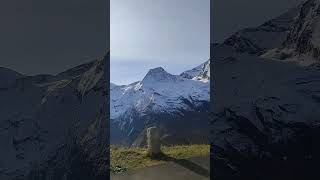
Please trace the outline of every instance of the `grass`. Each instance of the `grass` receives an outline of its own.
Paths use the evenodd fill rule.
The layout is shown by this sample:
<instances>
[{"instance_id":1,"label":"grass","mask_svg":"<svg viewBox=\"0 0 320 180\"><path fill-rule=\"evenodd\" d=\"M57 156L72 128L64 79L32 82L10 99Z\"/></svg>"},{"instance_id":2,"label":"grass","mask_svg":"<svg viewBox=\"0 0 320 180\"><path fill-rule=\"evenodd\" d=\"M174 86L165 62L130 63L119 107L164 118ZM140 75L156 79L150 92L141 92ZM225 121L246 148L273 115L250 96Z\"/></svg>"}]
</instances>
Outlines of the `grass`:
<instances>
[{"instance_id":1,"label":"grass","mask_svg":"<svg viewBox=\"0 0 320 180\"><path fill-rule=\"evenodd\" d=\"M161 164L166 162L165 160L161 160L161 158L157 159L148 157L146 151L146 149L142 148L126 148L114 146L111 146L110 150L110 154L111 162L110 160L111 168L112 173L119 173L131 170L135 170L147 167ZM210 145L180 145L178 146L165 146L161 147L163 154L169 157L177 159L187 159L192 157L209 156L210 152Z\"/></svg>"}]
</instances>

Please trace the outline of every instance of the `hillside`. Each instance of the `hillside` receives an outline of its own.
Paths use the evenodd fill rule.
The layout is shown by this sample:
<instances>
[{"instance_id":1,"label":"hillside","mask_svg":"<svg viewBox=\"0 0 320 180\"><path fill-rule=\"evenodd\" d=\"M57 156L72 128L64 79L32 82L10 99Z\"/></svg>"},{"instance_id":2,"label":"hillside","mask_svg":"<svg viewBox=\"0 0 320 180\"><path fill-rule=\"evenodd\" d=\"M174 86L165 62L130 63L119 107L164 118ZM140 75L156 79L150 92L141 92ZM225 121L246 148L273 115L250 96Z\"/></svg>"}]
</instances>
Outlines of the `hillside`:
<instances>
[{"instance_id":1,"label":"hillside","mask_svg":"<svg viewBox=\"0 0 320 180\"><path fill-rule=\"evenodd\" d=\"M161 148L163 152L163 156L161 157L152 159L146 155L146 148L128 148L112 146L110 152L111 154L110 159L111 169L112 173L122 173L127 171L131 171L140 169L165 163L168 162L169 158L180 159L186 159L194 157L204 157L209 156L210 150L209 145L185 145L181 146L164 146Z\"/></svg>"},{"instance_id":2,"label":"hillside","mask_svg":"<svg viewBox=\"0 0 320 180\"><path fill-rule=\"evenodd\" d=\"M209 97L210 91L209 87L210 69L210 60L190 70L184 72L180 75L172 75L160 67L149 70L149 71L142 80L128 85L121 86L111 85L111 137L111 144L116 144L142 146L145 144L145 129L150 126L159 126L163 138L162 139L165 144L178 144L201 143L208 143L208 120L207 116L209 111Z\"/></svg>"},{"instance_id":3,"label":"hillside","mask_svg":"<svg viewBox=\"0 0 320 180\"><path fill-rule=\"evenodd\" d=\"M26 76L5 68L0 68L0 102L0 147L0 180L23 179L33 179L37 178L44 179L48 178L61 180L63 176L80 179L76 173L79 169L75 166L82 163L87 174L82 176L83 180L87 177L98 179L106 175L107 171L107 164L105 160L108 158L108 123L106 110L108 91L106 87L106 79L105 68L107 59L109 55L71 69L57 75L48 75ZM93 175L93 168L95 172Z\"/></svg>"},{"instance_id":4,"label":"hillside","mask_svg":"<svg viewBox=\"0 0 320 180\"><path fill-rule=\"evenodd\" d=\"M296 179L319 177L315 168L319 158L320 143L316 140L320 137L319 107L320 77L319 65L316 60L309 64L303 64L304 58L310 58L307 54L313 54L313 48L306 48L311 51L298 53L300 48L293 43L303 45L299 42L302 37L294 35L301 24L315 24L320 21L316 16L319 1L310 0L290 11L295 16L288 16L288 12L264 24L273 24L271 29L279 27L276 22L281 22L283 29L277 36L270 30L257 34L265 25L255 28L250 31L246 30L238 32L245 32L245 36L250 40L250 47L259 47L259 51L249 48L247 43L229 43L229 42L214 46L214 53L212 67L213 77L212 86L214 103L213 109L214 115L211 122L211 129L212 155L215 165L213 171L217 178L228 179ZM275 49L282 49L289 46L295 48L293 56L300 57L293 60L266 55ZM302 18L306 12L314 12L315 18ZM310 34L318 34L318 28L312 28ZM317 36L308 36L308 42L314 42L311 37ZM262 46L265 42L269 46ZM318 54L314 59L320 58Z\"/></svg>"}]
</instances>

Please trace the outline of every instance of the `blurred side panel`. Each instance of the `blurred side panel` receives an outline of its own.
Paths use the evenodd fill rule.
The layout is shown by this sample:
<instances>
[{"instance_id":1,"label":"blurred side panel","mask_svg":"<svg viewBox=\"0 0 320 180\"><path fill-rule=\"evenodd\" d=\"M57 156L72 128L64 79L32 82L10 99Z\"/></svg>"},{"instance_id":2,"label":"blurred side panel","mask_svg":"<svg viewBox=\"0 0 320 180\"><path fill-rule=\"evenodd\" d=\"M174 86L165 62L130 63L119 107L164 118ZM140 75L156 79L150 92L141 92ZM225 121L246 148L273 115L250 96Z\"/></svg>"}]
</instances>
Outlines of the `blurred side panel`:
<instances>
[{"instance_id":1,"label":"blurred side panel","mask_svg":"<svg viewBox=\"0 0 320 180\"><path fill-rule=\"evenodd\" d=\"M109 70L109 16L109 0L71 0L67 1L61 0L50 1L36 0L2 0L0 4L0 19L1 23L0 36L0 127L0 180L73 180L96 180L109 179Z\"/></svg>"},{"instance_id":2,"label":"blurred side panel","mask_svg":"<svg viewBox=\"0 0 320 180\"><path fill-rule=\"evenodd\" d=\"M320 17L319 12L320 0L308 0L304 1L296 0L243 0L239 1L227 0L214 0L212 7L211 51L212 67L211 100L213 111L213 116L211 124L212 149L211 153L212 161L212 178L225 180L232 179L260 180L275 179L319 179L317 167L319 160L320 144L318 140L320 136L319 119L320 115L319 106L320 75L319 66L320 58L319 37Z\"/></svg>"}]
</instances>

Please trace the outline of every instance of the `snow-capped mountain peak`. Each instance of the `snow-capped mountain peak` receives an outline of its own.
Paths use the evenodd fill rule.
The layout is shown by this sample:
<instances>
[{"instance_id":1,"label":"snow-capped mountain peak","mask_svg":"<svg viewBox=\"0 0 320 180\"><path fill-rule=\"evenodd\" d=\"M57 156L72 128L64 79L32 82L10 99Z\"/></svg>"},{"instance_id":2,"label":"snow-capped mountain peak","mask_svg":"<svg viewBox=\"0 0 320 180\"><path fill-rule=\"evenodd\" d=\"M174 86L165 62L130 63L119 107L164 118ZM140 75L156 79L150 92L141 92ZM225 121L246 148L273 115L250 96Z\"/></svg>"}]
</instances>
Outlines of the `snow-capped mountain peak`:
<instances>
[{"instance_id":1,"label":"snow-capped mountain peak","mask_svg":"<svg viewBox=\"0 0 320 180\"><path fill-rule=\"evenodd\" d=\"M114 84L111 84L110 97L110 108L111 130L111 143L126 143L133 146L135 140L139 139L138 134L142 133L144 128L153 121L158 125L162 124L165 129L169 129L177 122L179 118L187 121L191 124L192 114L208 111L208 104L210 97L210 92L209 81L204 81L202 78L198 79L195 77L210 77L209 72L209 61L194 69L193 77L187 78L182 75L174 75L167 72L161 67L150 69L142 81L135 82L128 85L118 86ZM180 123L180 126L185 127L184 123ZM188 114L188 118L185 120L185 114ZM207 122L204 121L205 127L207 127ZM194 125L189 127L194 130ZM198 125L202 123L197 122Z\"/></svg>"},{"instance_id":2,"label":"snow-capped mountain peak","mask_svg":"<svg viewBox=\"0 0 320 180\"><path fill-rule=\"evenodd\" d=\"M179 109L186 109L190 107L184 104L181 99L187 99L190 101L209 101L209 83L198 79L192 79L196 77L203 75L203 72L209 73L209 71L203 71L203 69L208 69L209 61L199 66L195 71L197 71L192 78L186 78L181 75L173 75L167 72L161 67L150 69L142 81L122 86L118 86L114 84L111 85L111 119L115 119L126 114L133 109L137 110L137 109L141 110L152 109L152 111L173 111Z\"/></svg>"},{"instance_id":3,"label":"snow-capped mountain peak","mask_svg":"<svg viewBox=\"0 0 320 180\"><path fill-rule=\"evenodd\" d=\"M147 83L162 82L173 81L177 80L177 78L176 76L171 74L167 72L161 67L156 67L158 68L150 69L149 71L146 75L142 81L143 83Z\"/></svg>"},{"instance_id":4,"label":"snow-capped mountain peak","mask_svg":"<svg viewBox=\"0 0 320 180\"><path fill-rule=\"evenodd\" d=\"M185 77L183 78L198 80L205 81L209 81L210 77L210 60L207 60L206 62L190 70L184 72L179 76Z\"/></svg>"}]
</instances>

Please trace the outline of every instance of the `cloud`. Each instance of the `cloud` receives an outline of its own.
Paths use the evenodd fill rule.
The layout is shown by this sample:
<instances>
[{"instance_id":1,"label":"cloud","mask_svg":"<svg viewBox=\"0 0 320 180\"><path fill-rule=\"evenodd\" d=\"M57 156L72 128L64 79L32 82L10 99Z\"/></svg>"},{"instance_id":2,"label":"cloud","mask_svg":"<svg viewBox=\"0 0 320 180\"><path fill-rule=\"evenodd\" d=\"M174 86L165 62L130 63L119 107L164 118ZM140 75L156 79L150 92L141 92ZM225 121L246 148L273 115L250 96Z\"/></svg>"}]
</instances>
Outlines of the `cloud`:
<instances>
[{"instance_id":1,"label":"cloud","mask_svg":"<svg viewBox=\"0 0 320 180\"><path fill-rule=\"evenodd\" d=\"M210 29L210 8L209 6L210 0L204 0L200 1L196 0L159 0L155 1L143 0L111 0L111 62L116 61L126 61L127 64L132 64L131 61L138 64L141 63L141 67L135 66L141 71L147 71L147 68L156 65L167 66L169 70L178 71L185 65L197 65L208 59L209 55ZM119 72L115 69L111 69L111 72ZM137 74L135 79L142 77ZM117 65L110 68L120 68ZM111 79L117 76L111 74ZM128 77L121 76L124 78L132 78L132 76Z\"/></svg>"}]
</instances>

